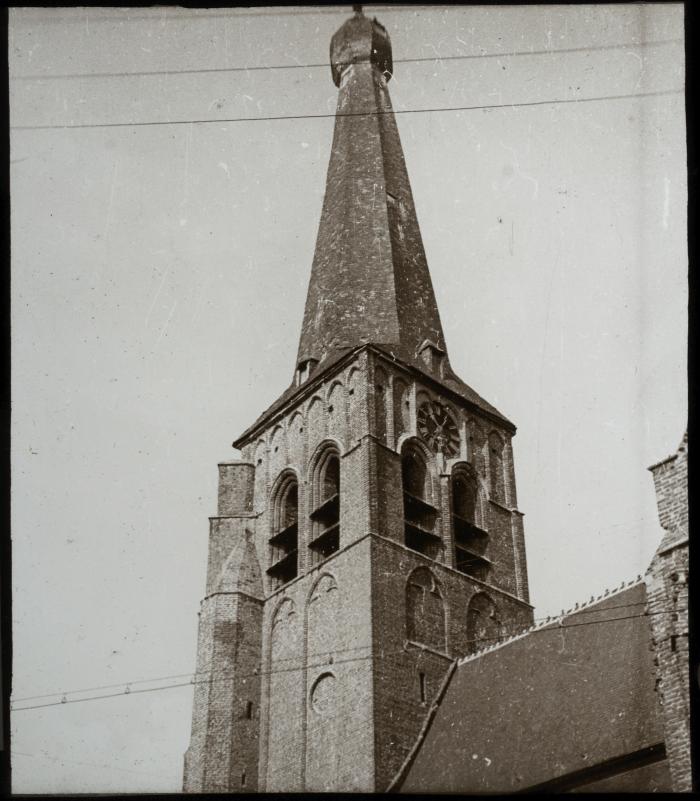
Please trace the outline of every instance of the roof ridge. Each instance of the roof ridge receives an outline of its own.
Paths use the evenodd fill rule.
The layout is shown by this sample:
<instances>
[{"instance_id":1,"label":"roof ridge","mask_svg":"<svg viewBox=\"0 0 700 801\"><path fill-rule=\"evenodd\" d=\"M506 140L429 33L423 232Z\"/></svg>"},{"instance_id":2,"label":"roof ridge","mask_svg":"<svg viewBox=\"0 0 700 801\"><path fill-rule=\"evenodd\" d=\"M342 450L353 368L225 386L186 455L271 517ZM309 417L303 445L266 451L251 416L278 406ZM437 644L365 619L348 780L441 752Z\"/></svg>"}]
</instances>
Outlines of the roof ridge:
<instances>
[{"instance_id":1,"label":"roof ridge","mask_svg":"<svg viewBox=\"0 0 700 801\"><path fill-rule=\"evenodd\" d=\"M598 596L591 596L589 600L581 603L576 602L574 606L566 610L562 610L559 615L549 616L539 621L522 631L479 649L472 653L457 660L457 665L459 666L491 652L499 649L515 641L523 638L534 631L551 626L574 614L579 611L611 598L625 590L644 582L642 575L638 573L635 578L623 582L612 589L607 588Z\"/></svg>"}]
</instances>

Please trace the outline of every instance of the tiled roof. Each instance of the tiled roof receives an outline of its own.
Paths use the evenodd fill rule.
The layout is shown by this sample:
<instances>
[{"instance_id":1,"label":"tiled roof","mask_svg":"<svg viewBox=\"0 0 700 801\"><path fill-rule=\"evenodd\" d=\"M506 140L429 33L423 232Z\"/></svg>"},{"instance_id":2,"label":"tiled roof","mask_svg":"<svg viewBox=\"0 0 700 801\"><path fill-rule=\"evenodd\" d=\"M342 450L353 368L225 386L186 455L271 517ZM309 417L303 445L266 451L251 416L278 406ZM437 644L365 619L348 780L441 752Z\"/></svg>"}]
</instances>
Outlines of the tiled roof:
<instances>
[{"instance_id":1,"label":"tiled roof","mask_svg":"<svg viewBox=\"0 0 700 801\"><path fill-rule=\"evenodd\" d=\"M551 620L547 620L519 635L459 661L433 719L413 757L394 785L404 792L510 792L525 789L661 743L663 736L654 688L654 670L648 617L644 615L646 600L645 584L640 579Z\"/></svg>"}]
</instances>

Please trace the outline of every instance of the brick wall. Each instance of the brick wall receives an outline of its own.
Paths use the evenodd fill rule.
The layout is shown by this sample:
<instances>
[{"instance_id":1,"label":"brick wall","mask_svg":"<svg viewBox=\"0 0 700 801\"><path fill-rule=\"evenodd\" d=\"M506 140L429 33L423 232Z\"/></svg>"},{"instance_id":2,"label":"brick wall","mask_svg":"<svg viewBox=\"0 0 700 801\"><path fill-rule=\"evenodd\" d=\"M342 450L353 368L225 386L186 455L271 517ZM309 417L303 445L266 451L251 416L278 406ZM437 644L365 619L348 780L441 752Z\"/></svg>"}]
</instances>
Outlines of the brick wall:
<instances>
[{"instance_id":1,"label":"brick wall","mask_svg":"<svg viewBox=\"0 0 700 801\"><path fill-rule=\"evenodd\" d=\"M659 518L665 534L646 575L657 682L656 687L662 707L666 746L674 792L691 791L690 723L689 714L688 593L687 433L677 453L651 468L656 489Z\"/></svg>"},{"instance_id":2,"label":"brick wall","mask_svg":"<svg viewBox=\"0 0 700 801\"><path fill-rule=\"evenodd\" d=\"M649 468L652 473L656 492L659 518L662 527L666 530L674 530L682 526L687 526L688 514L687 454L687 431L677 452L661 462Z\"/></svg>"},{"instance_id":3,"label":"brick wall","mask_svg":"<svg viewBox=\"0 0 700 801\"><path fill-rule=\"evenodd\" d=\"M532 609L516 598L481 583L392 541L377 537L372 540L372 612L374 660L374 716L376 759L376 791L383 791L395 776L416 740L429 708L453 659L468 652L467 613L470 599L479 591L488 592L498 608L502 620L506 621L510 634L525 628L532 623ZM430 569L438 585L445 611L446 643L441 649L433 636L430 643L409 641L407 626L406 582L412 572L419 567ZM420 673L425 674L426 698L422 702L420 694Z\"/></svg>"},{"instance_id":4,"label":"brick wall","mask_svg":"<svg viewBox=\"0 0 700 801\"><path fill-rule=\"evenodd\" d=\"M331 40L332 73L340 92L325 193L298 353L297 383L238 441L244 459L220 465L218 517L212 518L206 596L202 610L197 660L206 674L226 670L226 682L204 684L196 690L192 740L186 761L187 789L252 790L253 755L259 725L258 787L264 791L383 789L414 739L430 699L453 656L466 652L466 611L475 591L489 589L505 624L517 628L530 620L521 516L517 510L511 447L512 425L449 372L444 339L387 84L392 52L385 28L358 13ZM480 489L480 525L488 529L488 554L494 563L486 585L455 570L451 506L452 468L468 459L474 466ZM401 453L408 440L425 454L432 480L431 559L406 548ZM459 455L447 461L416 440L416 408L422 398L448 404L460 431ZM339 549L319 564L318 532L323 530L319 510L319 477L331 449L339 455ZM406 577L417 567L434 570L419 604L422 619L411 636L430 642L409 643L406 628ZM279 501L297 483L297 527L280 526ZM417 361L419 350L434 381L416 369L405 369L371 343L405 350L406 365ZM260 692L259 724L247 716L237 725L241 703ZM489 439L499 441L499 461L489 464ZM488 499L498 495L499 504L489 508ZM283 575L279 564L293 567Z\"/></svg>"},{"instance_id":5,"label":"brick wall","mask_svg":"<svg viewBox=\"0 0 700 801\"><path fill-rule=\"evenodd\" d=\"M469 793L483 795L534 790L558 782L558 788L583 790L606 775L615 778L607 783L609 790L669 789L662 748L664 732L654 682L649 619L642 614L647 599L644 584L640 581L506 642L462 661L453 672L438 710L398 788L405 793ZM650 781L645 788L638 785L644 780Z\"/></svg>"},{"instance_id":6,"label":"brick wall","mask_svg":"<svg viewBox=\"0 0 700 801\"><path fill-rule=\"evenodd\" d=\"M258 722L260 699L259 669L261 653L261 633L262 601L239 593L211 595L202 602L197 669L195 687L191 743L185 758L184 792L226 792L243 788L253 792L257 787L258 747Z\"/></svg>"},{"instance_id":7,"label":"brick wall","mask_svg":"<svg viewBox=\"0 0 700 801\"><path fill-rule=\"evenodd\" d=\"M373 768L372 727L369 550L367 538L339 552L272 595L266 603L264 629L262 737L260 776L260 789L270 792L306 789L320 791L371 789Z\"/></svg>"},{"instance_id":8,"label":"brick wall","mask_svg":"<svg viewBox=\"0 0 700 801\"><path fill-rule=\"evenodd\" d=\"M414 742L429 703L453 657L467 653L467 610L470 598L479 590L491 592L506 632L528 624L533 611L515 595L527 596L521 517L516 509L489 503L490 485L488 436L495 424L436 392L370 348L328 372L318 386L314 382L270 422L267 430L242 446L243 461L254 465L252 512L255 518L255 545L263 574L270 564L271 492L282 471L291 471L299 478L299 576L280 591L264 577L266 597L263 625L263 646L259 786L263 791L383 789ZM439 511L436 526L444 541L435 561L404 547L403 497L400 450L407 438L416 437L416 409L420 398L437 398L448 403L461 428L460 456L440 466L433 464L435 503ZM482 523L489 531L489 556L495 565L485 584L453 570L449 477L455 464L468 459L477 471L484 513ZM324 442L333 442L340 453L340 552L313 569L307 555L311 526L309 518L314 459ZM406 578L415 567L428 564L434 569L444 597L446 644L440 651L406 643ZM331 570L342 612L329 611L334 639L327 642L327 650L338 653L354 648L366 658L339 668L312 668L310 655L320 624L309 618L311 585L325 569ZM502 481L508 502L516 498L509 433L501 427L497 432L506 444ZM368 726L368 735L348 737L348 731ZM213 544L216 553L225 553L225 546ZM374 535L370 552L367 535ZM421 681L426 700L420 701ZM318 700L312 697L318 681Z\"/></svg>"},{"instance_id":9,"label":"brick wall","mask_svg":"<svg viewBox=\"0 0 700 801\"><path fill-rule=\"evenodd\" d=\"M210 518L209 550L205 599L201 602L191 739L186 755L183 787L186 792L213 792L241 789L251 790L257 788L258 734L258 716L260 701L259 669L261 656L263 588L253 537L255 522L251 512L254 478L252 465L241 462L230 462L219 466L218 516Z\"/></svg>"},{"instance_id":10,"label":"brick wall","mask_svg":"<svg viewBox=\"0 0 700 801\"><path fill-rule=\"evenodd\" d=\"M495 424L441 394L369 348L331 370L271 419L268 428L243 445L241 461L220 464L219 515L211 519L207 594L214 593L237 542L248 535L260 570L264 608L242 603L221 604L208 597L203 603L199 647L201 671L220 669L217 658L246 678L247 684L234 681L197 686L192 741L186 761L187 789L292 791L379 790L386 787L415 741L429 704L453 658L467 652L467 608L476 591L489 591L507 633L526 625L533 615L527 599L521 517L517 509L487 501L491 491L487 439ZM430 456L437 516L436 527L444 542L434 561L405 547L400 449L408 438L416 437L416 409L420 398L436 398L448 403L461 431L460 456L440 465ZM465 459L474 465L480 488L481 523L489 531L488 557L495 563L485 584L454 570L449 477L454 466ZM340 550L315 568L309 556L314 466L325 442L340 453ZM272 493L283 475L291 474L298 480L298 577L279 590L265 572L271 563ZM444 642L411 643L406 632L406 578L420 564L432 568L444 603ZM499 428L507 456L503 460L505 501L512 502L516 491L508 431ZM317 591L315 582L327 572L334 585L328 592ZM253 693L254 720L239 719ZM251 750L259 751L257 770Z\"/></svg>"}]
</instances>

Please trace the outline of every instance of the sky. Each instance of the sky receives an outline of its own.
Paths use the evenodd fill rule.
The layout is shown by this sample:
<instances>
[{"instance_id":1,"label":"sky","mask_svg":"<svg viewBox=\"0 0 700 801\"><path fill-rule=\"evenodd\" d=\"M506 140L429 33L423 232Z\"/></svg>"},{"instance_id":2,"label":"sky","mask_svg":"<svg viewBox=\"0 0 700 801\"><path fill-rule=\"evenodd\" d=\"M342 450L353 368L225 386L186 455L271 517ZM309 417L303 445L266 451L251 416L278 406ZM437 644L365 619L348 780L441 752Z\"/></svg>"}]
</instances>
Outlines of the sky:
<instances>
[{"instance_id":1,"label":"sky","mask_svg":"<svg viewBox=\"0 0 700 801\"><path fill-rule=\"evenodd\" d=\"M177 792L189 736L198 608L205 584L208 517L216 513L217 463L237 456L230 443L287 387L292 377L325 182L337 95L327 63L330 37L351 13L349 5L321 9L11 8L9 46L11 92L13 697L16 708L114 693L118 696L12 713L14 792ZM518 426L514 449L519 508L523 510L531 597L537 617L554 614L644 572L661 537L649 466L675 451L686 427L687 281L683 5L633 5L366 7L389 30L395 70L389 88L395 110L460 109L396 115L452 366L458 375ZM324 115L328 117L225 122L236 118Z\"/></svg>"}]
</instances>

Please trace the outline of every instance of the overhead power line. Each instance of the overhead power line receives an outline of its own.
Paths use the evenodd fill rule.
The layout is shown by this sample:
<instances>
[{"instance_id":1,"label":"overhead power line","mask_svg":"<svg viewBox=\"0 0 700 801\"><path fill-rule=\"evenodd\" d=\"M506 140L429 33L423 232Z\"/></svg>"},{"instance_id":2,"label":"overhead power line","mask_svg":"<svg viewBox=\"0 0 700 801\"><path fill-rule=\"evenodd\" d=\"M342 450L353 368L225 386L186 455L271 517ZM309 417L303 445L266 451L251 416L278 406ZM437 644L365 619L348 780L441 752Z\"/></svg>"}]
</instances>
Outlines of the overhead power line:
<instances>
[{"instance_id":1,"label":"overhead power line","mask_svg":"<svg viewBox=\"0 0 700 801\"><path fill-rule=\"evenodd\" d=\"M96 691L147 683L194 676L198 675L197 671L183 672L185 673L128 681L124 681L107 685L102 685L68 691L63 691L12 699L12 703L17 703L32 700ZM325 655L330 655L351 652L365 649L369 646L363 645L340 649L335 649L331 651L319 652L316 656Z\"/></svg>"},{"instance_id":2,"label":"overhead power line","mask_svg":"<svg viewBox=\"0 0 700 801\"><path fill-rule=\"evenodd\" d=\"M206 74L304 69L329 68L329 62L322 63L242 66L212 68L114 72L43 74L15 75L10 80L52 80L135 77L195 74ZM597 46L540 50L486 53L392 59L394 63L414 63L451 61L565 54L667 45L667 44L682 43L682 39L670 39L649 42L625 43Z\"/></svg>"},{"instance_id":3,"label":"overhead power line","mask_svg":"<svg viewBox=\"0 0 700 801\"><path fill-rule=\"evenodd\" d=\"M659 97L683 93L681 89L673 89L650 92L578 98L571 98L537 101L454 107L391 110L383 111L335 113L246 117L218 119L205 119L137 122L96 123L30 125L22 125L10 126L11 130L34 130L108 128L178 125L226 124L231 123L351 117L368 117L386 114L411 114L468 111L523 107L532 107L561 104L573 104L641 98Z\"/></svg>"},{"instance_id":4,"label":"overhead power line","mask_svg":"<svg viewBox=\"0 0 700 801\"><path fill-rule=\"evenodd\" d=\"M330 668L334 665L379 657L380 658L403 652L405 648L377 653L331 660L327 659L320 662L279 668L272 670L246 674L233 673L222 678L211 678L211 674L201 674L205 678L197 679L197 673L185 674L193 677L187 682L181 682L157 687L132 690L129 682L121 692L103 694L86 698L75 698L69 699L64 696L60 701L11 708L12 712L24 711L76 703L80 703L135 694L149 693L206 683L230 680L234 678L253 678L305 670L314 667L326 667ZM532 629L524 628L515 632L524 636L544 632L560 631L564 629L616 622L662 614L671 614L670 609L654 612L643 612L634 614L566 624L553 620L551 625ZM512 634L503 632L500 636L482 637L477 641L499 641L508 639ZM587 611L605 612L608 608ZM572 615L587 610L572 610ZM358 648L367 648L370 646L361 646ZM688 611L684 609L672 611ZM635 603L628 606L639 605ZM421 648L419 643L416 647Z\"/></svg>"},{"instance_id":5,"label":"overhead power line","mask_svg":"<svg viewBox=\"0 0 700 801\"><path fill-rule=\"evenodd\" d=\"M97 16L90 18L86 14L82 16L53 16L17 18L20 23L34 22L47 23L86 23L86 18L88 23L159 21L175 22L187 20L196 20L223 19L234 20L238 18L257 17L297 16L327 14L351 16L351 5L330 6L302 6L285 10L272 8L268 11L258 11L229 9L234 13L179 13L179 7L164 7L161 14L134 14L139 8L127 7L125 15ZM363 6L367 17L377 13L434 10L454 10L454 4L432 5L399 5L388 4L382 5ZM86 7L86 11L92 10Z\"/></svg>"},{"instance_id":6,"label":"overhead power line","mask_svg":"<svg viewBox=\"0 0 700 801\"><path fill-rule=\"evenodd\" d=\"M136 680L124 681L107 685L101 685L67 691L60 691L12 699L12 703L19 703L34 700L79 694L83 693L129 686L181 678L196 676L198 671L190 671L182 673ZM599 613L602 609L594 607L573 607L568 613L562 609L559 615L534 618L533 623L541 623L565 616L570 613L583 614ZM648 603L644 600L629 603L606 605L604 611L642 606ZM335 650L322 652L316 655L329 655L363 650L368 647L364 645ZM604 595L597 600L602 602L606 599Z\"/></svg>"}]
</instances>

